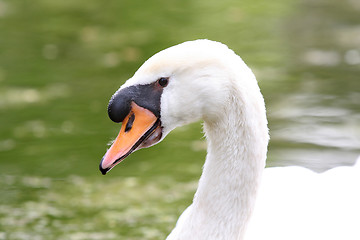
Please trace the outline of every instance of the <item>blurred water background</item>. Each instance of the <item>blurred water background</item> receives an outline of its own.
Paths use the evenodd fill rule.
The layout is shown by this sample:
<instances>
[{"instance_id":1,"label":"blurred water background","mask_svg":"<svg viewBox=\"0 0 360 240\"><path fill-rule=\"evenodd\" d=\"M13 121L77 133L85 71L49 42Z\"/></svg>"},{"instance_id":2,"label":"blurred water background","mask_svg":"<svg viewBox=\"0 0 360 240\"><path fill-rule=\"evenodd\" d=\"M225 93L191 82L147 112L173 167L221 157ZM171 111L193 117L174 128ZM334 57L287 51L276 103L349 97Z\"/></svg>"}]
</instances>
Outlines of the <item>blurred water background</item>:
<instances>
[{"instance_id":1,"label":"blurred water background","mask_svg":"<svg viewBox=\"0 0 360 240\"><path fill-rule=\"evenodd\" d=\"M236 51L255 72L266 101L271 135L267 166L302 165L319 172L340 165L352 165L360 152L360 3L356 0L272 0L222 0L186 0L178 1L156 0L110 0L106 1L84 0L61 1L43 0L32 1L20 0L0 0L0 239L70 239L164 239L173 227L179 215L191 201L199 177L206 152L199 122L176 130L161 144L135 153L104 177L98 172L98 164L107 147L107 143L118 134L120 126L108 120L106 109L109 98L124 81L149 57L160 50L187 40L206 38L223 42Z\"/></svg>"}]
</instances>

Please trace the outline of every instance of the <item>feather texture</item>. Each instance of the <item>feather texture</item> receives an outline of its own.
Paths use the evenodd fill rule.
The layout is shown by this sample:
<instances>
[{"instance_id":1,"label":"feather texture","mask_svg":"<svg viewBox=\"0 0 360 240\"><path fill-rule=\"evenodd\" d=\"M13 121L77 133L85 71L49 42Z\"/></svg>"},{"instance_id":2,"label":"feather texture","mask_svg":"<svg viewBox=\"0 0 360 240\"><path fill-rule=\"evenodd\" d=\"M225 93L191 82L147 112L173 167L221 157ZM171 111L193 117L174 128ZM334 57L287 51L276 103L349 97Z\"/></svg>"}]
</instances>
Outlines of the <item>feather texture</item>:
<instances>
[{"instance_id":1,"label":"feather texture","mask_svg":"<svg viewBox=\"0 0 360 240\"><path fill-rule=\"evenodd\" d=\"M264 100L254 75L240 57L223 44L207 40L197 40L180 44L157 53L142 65L131 79L126 82L122 88L142 84L149 84L162 77L170 79L168 85L163 91L161 98L161 119L163 130L162 140L173 128L201 119L204 121L204 130L208 143L208 151L201 178L192 204L184 211L167 240L210 240L308 239L360 239L360 167L340 167L321 174L299 167L272 168L264 171L269 137L268 132Z\"/></svg>"}]
</instances>

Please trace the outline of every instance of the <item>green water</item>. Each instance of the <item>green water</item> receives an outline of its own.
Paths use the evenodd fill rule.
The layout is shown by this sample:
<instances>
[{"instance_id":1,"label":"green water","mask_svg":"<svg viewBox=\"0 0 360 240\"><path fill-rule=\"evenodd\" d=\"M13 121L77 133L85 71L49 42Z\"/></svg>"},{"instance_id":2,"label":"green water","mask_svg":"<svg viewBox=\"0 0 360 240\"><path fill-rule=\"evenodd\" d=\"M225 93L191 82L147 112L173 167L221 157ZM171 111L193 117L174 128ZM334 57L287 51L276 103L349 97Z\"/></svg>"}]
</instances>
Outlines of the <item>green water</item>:
<instances>
[{"instance_id":1,"label":"green water","mask_svg":"<svg viewBox=\"0 0 360 240\"><path fill-rule=\"evenodd\" d=\"M109 98L124 81L149 57L159 50L187 40L207 38L223 42L236 51L255 72L267 104L271 140L268 157L268 166L302 165L319 172L338 165L351 165L360 153L360 4L356 0L342 1L333 0L273 1L214 1L193 0L173 1L158 0L152 1L100 1L90 0L52 1L0 0L0 239L164 239L173 227L178 216L191 201L205 156L205 146L199 122L176 130L161 144L135 153L104 177L98 170L98 165L107 145L117 134L119 126L108 119L106 109Z\"/></svg>"}]
</instances>

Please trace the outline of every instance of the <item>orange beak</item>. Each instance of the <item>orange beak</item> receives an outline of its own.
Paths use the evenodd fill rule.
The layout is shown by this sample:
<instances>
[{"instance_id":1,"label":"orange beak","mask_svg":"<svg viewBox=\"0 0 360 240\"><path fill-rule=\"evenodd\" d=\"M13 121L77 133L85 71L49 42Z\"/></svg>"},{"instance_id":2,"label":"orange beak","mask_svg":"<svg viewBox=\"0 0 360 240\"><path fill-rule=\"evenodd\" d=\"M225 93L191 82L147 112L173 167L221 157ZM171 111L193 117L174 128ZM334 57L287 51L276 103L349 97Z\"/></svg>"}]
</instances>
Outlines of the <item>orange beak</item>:
<instances>
[{"instance_id":1,"label":"orange beak","mask_svg":"<svg viewBox=\"0 0 360 240\"><path fill-rule=\"evenodd\" d=\"M125 118L123 122L119 133L117 137L113 143L104 156L99 166L100 170L104 175L120 162L134 151L143 147L147 147L160 140L162 131L161 130L160 122L157 118L151 111L139 106L135 102L131 102L131 110Z\"/></svg>"}]
</instances>

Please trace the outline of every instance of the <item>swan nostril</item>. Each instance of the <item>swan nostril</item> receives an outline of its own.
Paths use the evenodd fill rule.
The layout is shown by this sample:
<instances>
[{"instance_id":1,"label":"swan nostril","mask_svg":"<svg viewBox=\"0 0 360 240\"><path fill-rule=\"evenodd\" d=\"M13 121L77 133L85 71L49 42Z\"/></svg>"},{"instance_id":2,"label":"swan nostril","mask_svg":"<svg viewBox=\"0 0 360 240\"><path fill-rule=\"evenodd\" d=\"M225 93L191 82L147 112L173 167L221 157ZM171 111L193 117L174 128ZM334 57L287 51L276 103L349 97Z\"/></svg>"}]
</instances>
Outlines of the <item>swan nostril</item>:
<instances>
[{"instance_id":1,"label":"swan nostril","mask_svg":"<svg viewBox=\"0 0 360 240\"><path fill-rule=\"evenodd\" d=\"M135 116L133 112L131 115L132 116L130 116L125 128L125 132L126 132L130 131L133 125L134 119L135 121Z\"/></svg>"}]
</instances>

